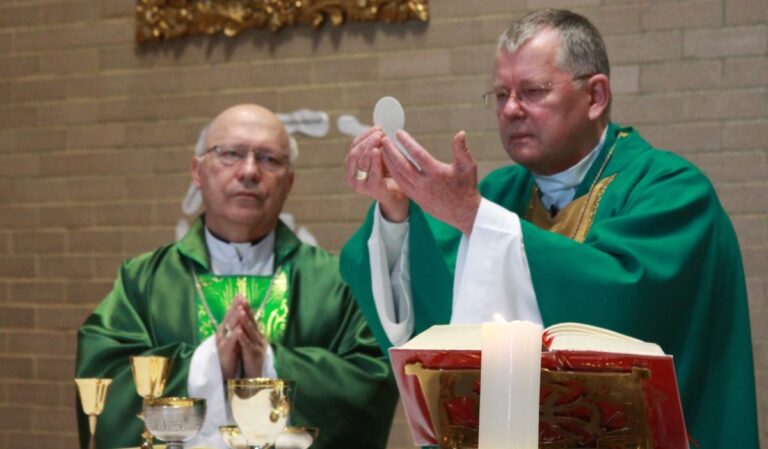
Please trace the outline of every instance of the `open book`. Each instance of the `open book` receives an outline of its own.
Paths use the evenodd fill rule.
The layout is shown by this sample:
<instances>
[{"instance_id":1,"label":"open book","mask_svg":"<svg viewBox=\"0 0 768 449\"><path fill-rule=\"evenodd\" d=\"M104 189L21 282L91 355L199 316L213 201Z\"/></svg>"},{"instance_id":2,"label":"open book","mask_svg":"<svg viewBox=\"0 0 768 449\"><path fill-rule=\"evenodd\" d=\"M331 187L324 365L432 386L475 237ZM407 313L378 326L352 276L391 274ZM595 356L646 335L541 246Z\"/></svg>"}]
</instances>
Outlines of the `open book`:
<instances>
[{"instance_id":1,"label":"open book","mask_svg":"<svg viewBox=\"0 0 768 449\"><path fill-rule=\"evenodd\" d=\"M562 350L585 351L592 351L659 356L665 355L659 344L644 341L613 331L595 326L578 323L567 322L553 325L545 329L542 337L543 349L550 351ZM460 325L437 325L418 335L402 345L399 349L464 350L481 350L481 339L480 324L462 324Z\"/></svg>"},{"instance_id":2,"label":"open book","mask_svg":"<svg viewBox=\"0 0 768 449\"><path fill-rule=\"evenodd\" d=\"M664 354L659 345L597 327L576 323L561 323L545 329L542 338L539 426L539 448L579 447L584 448L613 447L633 447L647 449L689 449L672 357ZM479 423L480 376L482 339L481 324L433 326L400 347L390 349L391 361L415 445L437 445L443 447L476 447Z\"/></svg>"}]
</instances>

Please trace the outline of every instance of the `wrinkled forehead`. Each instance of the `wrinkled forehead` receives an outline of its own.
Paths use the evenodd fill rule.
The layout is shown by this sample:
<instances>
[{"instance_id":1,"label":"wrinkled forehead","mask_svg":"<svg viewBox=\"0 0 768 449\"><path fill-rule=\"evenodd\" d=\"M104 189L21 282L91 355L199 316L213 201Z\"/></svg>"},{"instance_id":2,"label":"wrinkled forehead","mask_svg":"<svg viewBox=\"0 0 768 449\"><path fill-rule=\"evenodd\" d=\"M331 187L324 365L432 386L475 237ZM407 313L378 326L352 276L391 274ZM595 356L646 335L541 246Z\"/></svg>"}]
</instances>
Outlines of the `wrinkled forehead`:
<instances>
[{"instance_id":1,"label":"wrinkled forehead","mask_svg":"<svg viewBox=\"0 0 768 449\"><path fill-rule=\"evenodd\" d=\"M543 41L552 42L558 48L561 40L560 31L556 28L547 24L539 23L530 23L521 26L509 29L500 36L496 50L504 50L510 54L514 54L531 42L545 40Z\"/></svg>"},{"instance_id":2,"label":"wrinkled forehead","mask_svg":"<svg viewBox=\"0 0 768 449\"><path fill-rule=\"evenodd\" d=\"M513 50L506 48L501 48L497 50L494 67L494 73L496 80L514 78L537 78L549 75L553 72L561 70L559 38L556 33L546 30L532 36L523 42Z\"/></svg>"},{"instance_id":3,"label":"wrinkled forehead","mask_svg":"<svg viewBox=\"0 0 768 449\"><path fill-rule=\"evenodd\" d=\"M241 111L227 114L218 117L212 122L205 141L208 147L215 145L242 145L257 146L288 153L288 136L282 123L275 115L248 111Z\"/></svg>"}]
</instances>

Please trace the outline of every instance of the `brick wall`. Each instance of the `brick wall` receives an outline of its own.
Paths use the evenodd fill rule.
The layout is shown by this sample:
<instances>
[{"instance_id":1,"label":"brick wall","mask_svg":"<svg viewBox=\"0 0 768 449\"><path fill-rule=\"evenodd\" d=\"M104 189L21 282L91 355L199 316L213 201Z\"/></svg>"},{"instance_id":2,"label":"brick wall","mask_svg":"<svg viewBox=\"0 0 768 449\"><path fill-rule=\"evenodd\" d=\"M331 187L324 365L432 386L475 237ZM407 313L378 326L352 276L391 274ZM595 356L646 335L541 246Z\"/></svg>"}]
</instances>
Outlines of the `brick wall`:
<instances>
[{"instance_id":1,"label":"brick wall","mask_svg":"<svg viewBox=\"0 0 768 449\"><path fill-rule=\"evenodd\" d=\"M443 160L449 157L451 135L464 128L484 172L505 162L491 113L480 105L480 95L489 81L495 39L510 19L535 6L571 7L589 16L605 35L614 71L614 120L635 125L658 146L677 150L709 173L738 231L748 277L763 446L768 444L768 118L768 4L765 0L663 1L629 0L432 0L430 24L354 24L317 31L301 27L280 32L252 31L235 38L197 37L140 47L133 44L132 0L3 0L0 4L0 447L75 447L73 368L76 328L108 290L120 260L172 239L175 223L182 215L179 204L187 188L189 159L198 128L220 109L237 102L256 102L285 113L304 106L328 112L333 122L340 113L352 113L367 122L373 102L382 95L396 95L406 106L409 130ZM368 204L344 188L340 167L349 139L333 128L324 139L299 138L302 149L295 188L286 208L326 246L336 251L356 226ZM409 434L399 413L389 447L409 448Z\"/></svg>"}]
</instances>

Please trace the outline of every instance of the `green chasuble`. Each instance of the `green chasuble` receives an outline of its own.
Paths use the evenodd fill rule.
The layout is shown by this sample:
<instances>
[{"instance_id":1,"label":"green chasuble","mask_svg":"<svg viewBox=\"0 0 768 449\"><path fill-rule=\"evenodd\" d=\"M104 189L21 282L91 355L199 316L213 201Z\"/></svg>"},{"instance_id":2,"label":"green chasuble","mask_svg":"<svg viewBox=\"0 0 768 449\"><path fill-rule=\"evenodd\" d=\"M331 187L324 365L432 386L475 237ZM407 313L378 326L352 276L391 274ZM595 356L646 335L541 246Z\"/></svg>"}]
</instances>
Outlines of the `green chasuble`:
<instances>
[{"instance_id":1,"label":"green chasuble","mask_svg":"<svg viewBox=\"0 0 768 449\"><path fill-rule=\"evenodd\" d=\"M745 281L739 247L734 230L709 180L696 168L677 155L655 149L631 128L620 129L611 123L602 152L577 190L574 204L588 193L611 147L615 149L595 186L599 193L580 203L595 205L585 208L581 222L590 224L585 233L563 235L540 228L521 218L524 246L541 315L545 326L568 321L597 325L660 344L674 358L688 432L705 449L758 448L758 440L753 365ZM435 324L448 324L451 315L453 274L461 232L429 216L412 204L410 209L409 258L416 334ZM345 246L341 256L341 273L353 290L381 347L391 346L377 316L372 295L367 243L372 227L372 210L361 228ZM530 216L534 183L532 174L517 164L491 172L479 185L483 197L523 217Z\"/></svg>"},{"instance_id":2,"label":"green chasuble","mask_svg":"<svg viewBox=\"0 0 768 449\"><path fill-rule=\"evenodd\" d=\"M295 403L290 416L292 425L320 427L319 439L312 448L366 447L385 448L397 395L391 371L349 289L339 275L337 258L323 250L303 243L283 224L279 222L275 238L275 265L287 282L282 289L287 289L287 317L281 330L278 325L270 340L278 376L296 381ZM96 445L102 449L139 446L142 426L135 414L141 410L141 400L135 390L129 363L129 355L164 355L172 358L172 365L164 396L187 396L187 378L192 354L201 340L198 330L198 300L190 267L194 266L202 283L210 279L209 257L201 218L182 240L127 261L121 266L113 289L79 330L76 377L104 377L113 379L104 411L97 422ZM88 421L77 406L82 448L87 445Z\"/></svg>"}]
</instances>

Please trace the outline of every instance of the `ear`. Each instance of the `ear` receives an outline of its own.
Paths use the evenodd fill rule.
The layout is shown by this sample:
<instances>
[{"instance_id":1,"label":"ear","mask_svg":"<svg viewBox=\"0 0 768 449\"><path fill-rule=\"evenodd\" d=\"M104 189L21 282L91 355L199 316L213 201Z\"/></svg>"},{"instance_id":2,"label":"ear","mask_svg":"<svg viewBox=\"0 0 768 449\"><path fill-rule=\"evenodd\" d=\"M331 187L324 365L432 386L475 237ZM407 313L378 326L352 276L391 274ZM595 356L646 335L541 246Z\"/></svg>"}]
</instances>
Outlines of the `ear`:
<instances>
[{"instance_id":1,"label":"ear","mask_svg":"<svg viewBox=\"0 0 768 449\"><path fill-rule=\"evenodd\" d=\"M193 156L191 164L191 172L192 180L194 184L197 188L200 188L201 182L200 174L201 166L201 160L197 156Z\"/></svg>"},{"instance_id":2,"label":"ear","mask_svg":"<svg viewBox=\"0 0 768 449\"><path fill-rule=\"evenodd\" d=\"M608 77L603 74L597 74L587 80L587 84L590 95L590 103L588 113L589 118L594 121L607 114L610 103L611 95L610 83Z\"/></svg>"}]
</instances>

